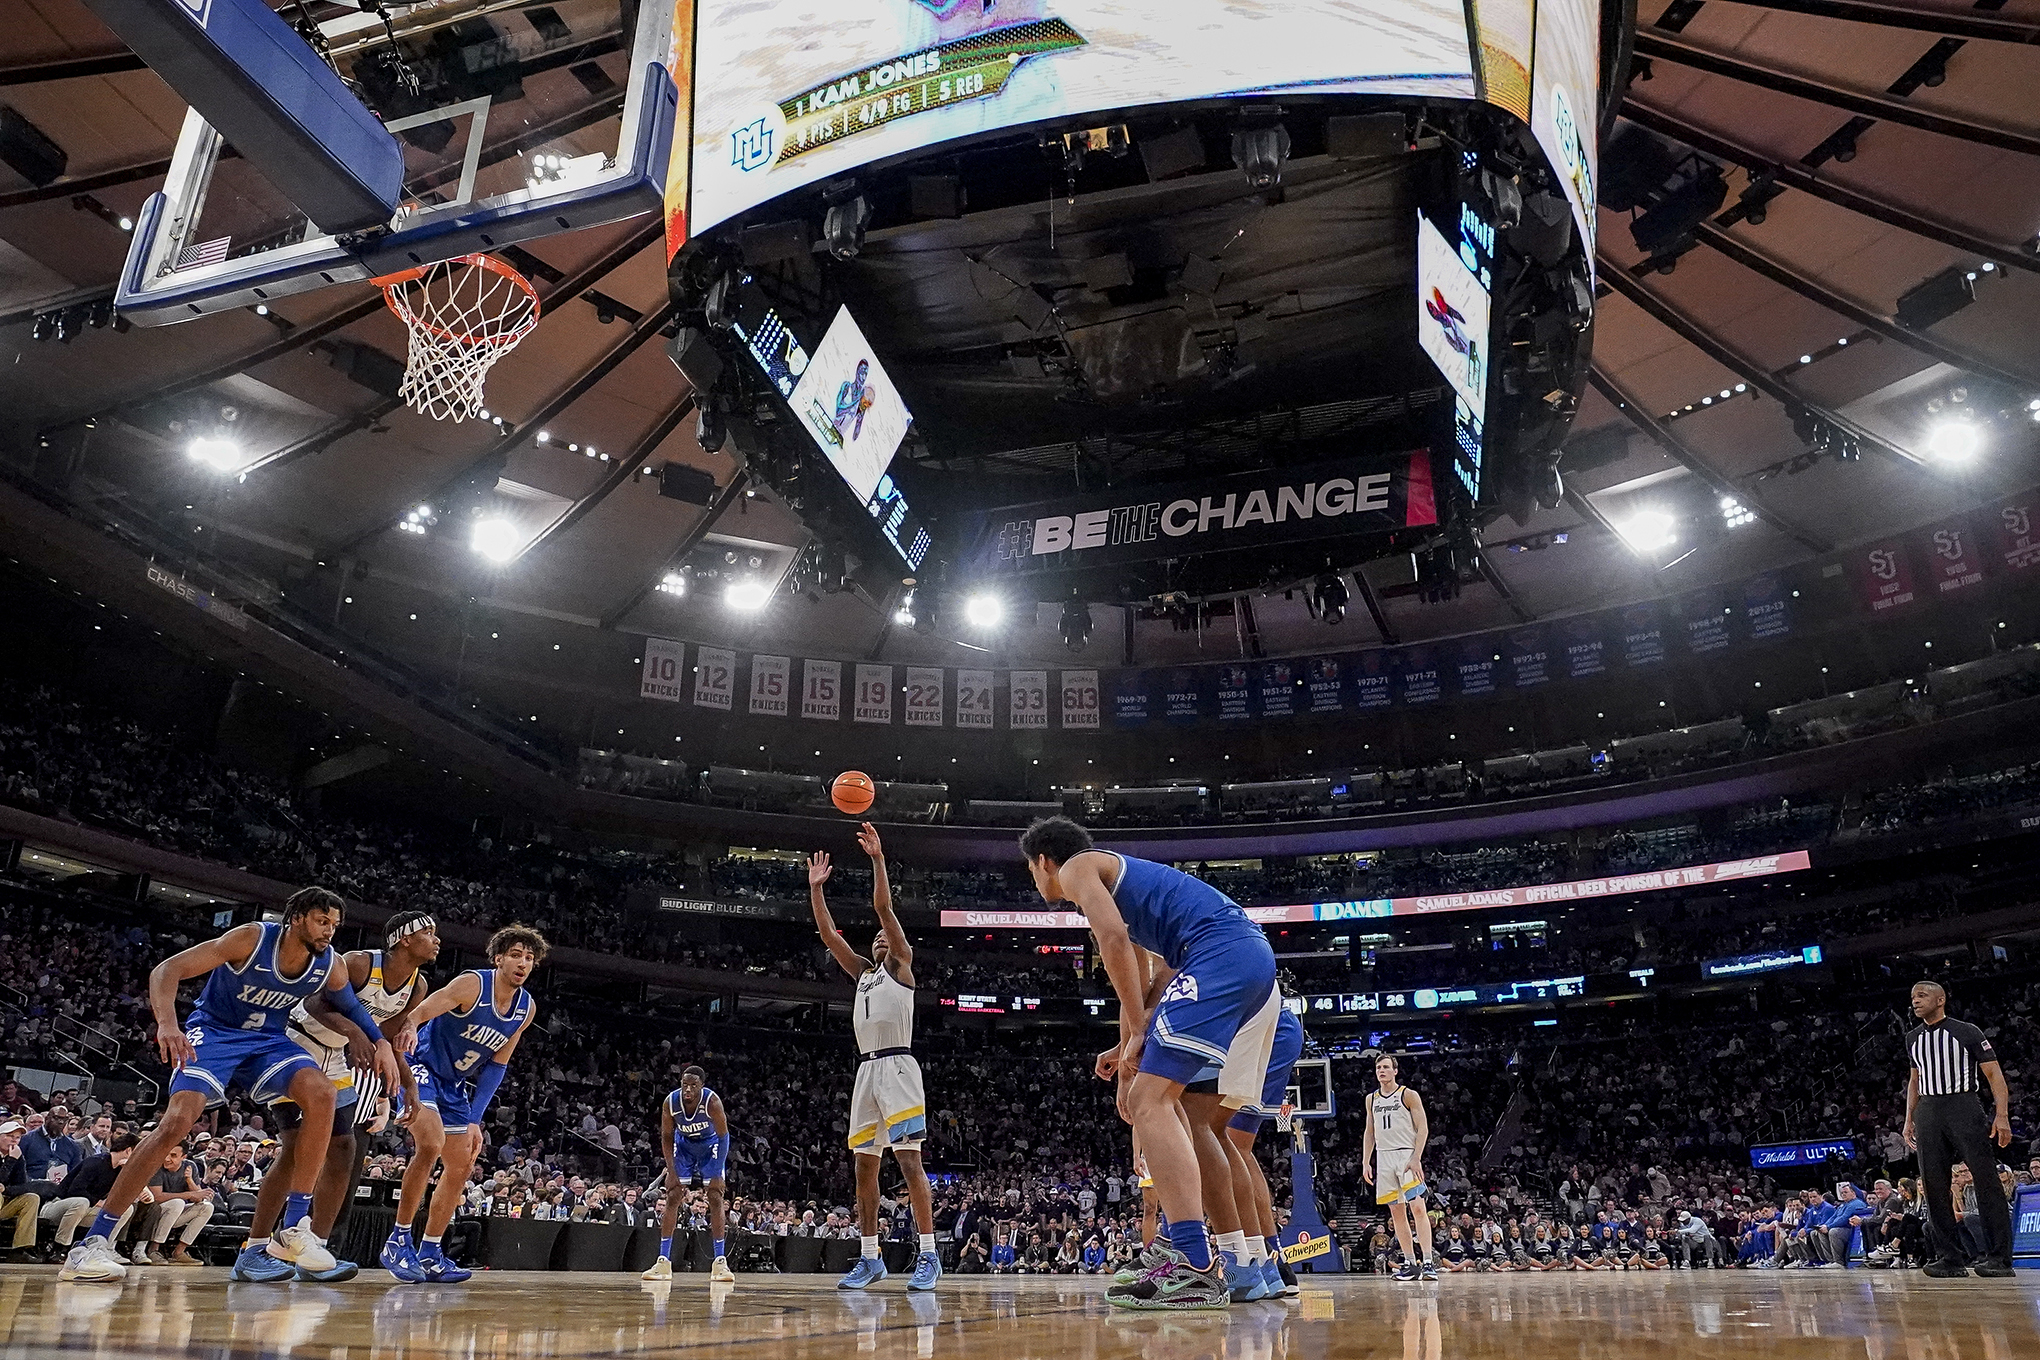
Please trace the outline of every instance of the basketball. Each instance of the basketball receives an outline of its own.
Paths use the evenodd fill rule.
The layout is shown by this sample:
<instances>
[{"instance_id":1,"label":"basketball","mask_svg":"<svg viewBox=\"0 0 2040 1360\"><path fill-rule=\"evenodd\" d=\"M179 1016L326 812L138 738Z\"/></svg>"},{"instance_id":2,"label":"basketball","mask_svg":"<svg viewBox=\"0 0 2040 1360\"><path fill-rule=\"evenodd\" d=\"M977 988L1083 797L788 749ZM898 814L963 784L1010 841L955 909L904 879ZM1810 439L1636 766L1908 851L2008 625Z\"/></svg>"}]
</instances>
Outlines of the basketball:
<instances>
[{"instance_id":1,"label":"basketball","mask_svg":"<svg viewBox=\"0 0 2040 1360\"><path fill-rule=\"evenodd\" d=\"M831 787L832 801L838 810L848 815L858 816L867 812L873 804L875 797L875 786L869 776L861 772L851 771L838 774Z\"/></svg>"}]
</instances>

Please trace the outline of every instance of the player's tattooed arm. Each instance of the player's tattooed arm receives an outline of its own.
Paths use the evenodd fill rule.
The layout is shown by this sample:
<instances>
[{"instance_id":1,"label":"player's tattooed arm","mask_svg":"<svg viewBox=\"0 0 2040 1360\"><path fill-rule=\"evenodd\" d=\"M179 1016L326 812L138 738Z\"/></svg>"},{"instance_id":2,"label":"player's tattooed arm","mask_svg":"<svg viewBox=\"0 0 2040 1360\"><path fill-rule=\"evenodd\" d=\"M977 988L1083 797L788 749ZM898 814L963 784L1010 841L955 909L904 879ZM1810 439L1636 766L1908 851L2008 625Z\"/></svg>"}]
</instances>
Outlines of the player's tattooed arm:
<instances>
[{"instance_id":1,"label":"player's tattooed arm","mask_svg":"<svg viewBox=\"0 0 2040 1360\"><path fill-rule=\"evenodd\" d=\"M816 925L822 941L838 964L854 979L859 978L873 966L870 961L852 949L835 925L822 888L832 874L832 863L826 851L816 851L810 857L808 871L811 907Z\"/></svg>"},{"instance_id":2,"label":"player's tattooed arm","mask_svg":"<svg viewBox=\"0 0 2040 1360\"><path fill-rule=\"evenodd\" d=\"M874 825L862 823L857 834L858 844L871 860L873 876L873 904L887 942L889 965L898 964L892 970L898 981L909 988L915 985L912 970L913 951L894 910L882 843Z\"/></svg>"}]
</instances>

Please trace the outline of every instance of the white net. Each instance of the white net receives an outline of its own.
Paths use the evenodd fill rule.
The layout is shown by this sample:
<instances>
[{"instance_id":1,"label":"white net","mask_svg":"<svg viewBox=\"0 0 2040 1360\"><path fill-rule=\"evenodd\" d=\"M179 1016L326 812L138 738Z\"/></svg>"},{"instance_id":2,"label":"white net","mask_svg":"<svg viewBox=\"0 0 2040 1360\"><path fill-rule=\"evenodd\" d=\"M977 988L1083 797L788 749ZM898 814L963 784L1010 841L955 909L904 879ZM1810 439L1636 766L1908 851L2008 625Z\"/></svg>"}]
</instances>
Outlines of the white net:
<instances>
[{"instance_id":1,"label":"white net","mask_svg":"<svg viewBox=\"0 0 2040 1360\"><path fill-rule=\"evenodd\" d=\"M378 279L390 307L409 331L409 356L400 395L413 409L437 419L458 422L478 415L484 405L483 386L491 366L515 347L536 325L540 311L539 298L528 280L508 265L487 255L467 255Z\"/></svg>"}]
</instances>

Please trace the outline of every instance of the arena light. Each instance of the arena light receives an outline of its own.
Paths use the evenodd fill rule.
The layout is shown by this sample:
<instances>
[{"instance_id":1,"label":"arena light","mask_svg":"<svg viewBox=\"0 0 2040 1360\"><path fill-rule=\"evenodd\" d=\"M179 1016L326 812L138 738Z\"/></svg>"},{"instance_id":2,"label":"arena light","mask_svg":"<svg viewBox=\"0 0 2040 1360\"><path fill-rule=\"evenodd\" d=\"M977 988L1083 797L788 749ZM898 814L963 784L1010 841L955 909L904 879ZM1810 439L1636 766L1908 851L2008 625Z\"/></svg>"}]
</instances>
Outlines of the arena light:
<instances>
[{"instance_id":1,"label":"arena light","mask_svg":"<svg viewBox=\"0 0 2040 1360\"><path fill-rule=\"evenodd\" d=\"M475 524L471 538L471 546L475 552L491 562L504 563L515 557L523 545L523 540L516 525L508 520L497 518L485 518Z\"/></svg>"},{"instance_id":2,"label":"arena light","mask_svg":"<svg viewBox=\"0 0 2040 1360\"><path fill-rule=\"evenodd\" d=\"M1756 517L1751 510L1733 496L1723 496L1718 503L1726 528L1735 529L1755 522Z\"/></svg>"},{"instance_id":3,"label":"arena light","mask_svg":"<svg viewBox=\"0 0 2040 1360\"><path fill-rule=\"evenodd\" d=\"M1616 525L1617 531L1630 546L1641 552L1655 552L1670 546L1677 541L1676 519L1666 511L1655 509L1644 509L1636 512Z\"/></svg>"},{"instance_id":4,"label":"arena light","mask_svg":"<svg viewBox=\"0 0 2040 1360\"><path fill-rule=\"evenodd\" d=\"M741 612L753 612L765 606L770 596L770 589L764 582L756 578L744 578L731 583L724 592L724 602L728 607Z\"/></svg>"},{"instance_id":5,"label":"arena light","mask_svg":"<svg viewBox=\"0 0 2040 1360\"><path fill-rule=\"evenodd\" d=\"M241 446L233 440L220 437L201 437L191 440L186 447L187 455L192 459L216 471L229 472L239 468L245 460Z\"/></svg>"},{"instance_id":6,"label":"arena light","mask_svg":"<svg viewBox=\"0 0 2040 1360\"><path fill-rule=\"evenodd\" d=\"M661 592L678 596L686 593L687 581L685 575L677 571L665 573L656 589Z\"/></svg>"},{"instance_id":7,"label":"arena light","mask_svg":"<svg viewBox=\"0 0 2040 1360\"><path fill-rule=\"evenodd\" d=\"M1073 599L1063 605L1058 628L1065 646L1073 652L1082 650L1087 644L1093 628L1093 621L1087 604L1081 600Z\"/></svg>"},{"instance_id":8,"label":"arena light","mask_svg":"<svg viewBox=\"0 0 2040 1360\"><path fill-rule=\"evenodd\" d=\"M914 627L917 621L914 609L914 592L910 591L901 599L892 616L892 620L895 625L908 628Z\"/></svg>"},{"instance_id":9,"label":"arena light","mask_svg":"<svg viewBox=\"0 0 2040 1360\"><path fill-rule=\"evenodd\" d=\"M1937 425L1928 433L1927 452L1937 461L1949 464L1967 463L1974 458L1981 444L1980 432L1973 422L1966 420L1948 420Z\"/></svg>"},{"instance_id":10,"label":"arena light","mask_svg":"<svg viewBox=\"0 0 2040 1360\"><path fill-rule=\"evenodd\" d=\"M965 621L972 627L978 629L989 629L997 627L1004 620L1005 608L1003 600L995 594L980 593L970 596L965 605Z\"/></svg>"}]
</instances>

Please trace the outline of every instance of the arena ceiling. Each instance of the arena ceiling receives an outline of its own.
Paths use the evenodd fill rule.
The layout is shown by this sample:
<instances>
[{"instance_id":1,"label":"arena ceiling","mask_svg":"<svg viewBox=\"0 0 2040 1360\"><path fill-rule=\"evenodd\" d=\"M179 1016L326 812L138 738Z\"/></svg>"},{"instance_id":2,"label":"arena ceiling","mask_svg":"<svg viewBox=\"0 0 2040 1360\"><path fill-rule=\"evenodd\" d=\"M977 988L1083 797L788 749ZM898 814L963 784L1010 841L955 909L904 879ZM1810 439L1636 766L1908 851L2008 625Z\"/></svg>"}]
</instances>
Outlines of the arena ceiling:
<instances>
[{"instance_id":1,"label":"arena ceiling","mask_svg":"<svg viewBox=\"0 0 2040 1360\"><path fill-rule=\"evenodd\" d=\"M202 545L222 571L301 593L348 631L425 668L458 665L466 683L521 709L552 691L614 690L643 632L809 654L953 665L1065 663L1053 608L1014 622L996 639L892 629L882 608L846 593L735 619L717 601L654 591L666 568L704 532L704 509L662 497L634 468L682 461L730 484L736 465L695 445L685 383L665 356L665 256L654 224L637 222L538 241L518 257L547 299L544 321L489 379L491 410L518 433L432 423L363 384L377 352L402 358L404 335L370 288L345 286L168 328L83 327L67 341L35 337L39 313L108 297L128 243L122 225L160 182L184 108L77 0L0 0L8 41L0 95L68 154L62 177L40 186L0 166L1 440L18 467L142 537ZM1594 378L1566 446L1566 502L1486 529L1493 582L1432 605L1382 579L1384 622L1399 642L1434 638L1728 581L1921 524L2032 483L2038 425L2023 416L2040 386L2040 109L2040 0L1906 5L1853 0L1643 0L1635 69L1613 132L1673 139L1725 173L1726 201L1683 253L1645 265L1623 214L1602 207ZM546 532L508 567L489 571L458 536L400 530L406 514L481 478L513 484ZM1102 610L1087 659L1114 665L1127 641L1142 664L1240 656L1248 611L1199 629ZM1635 552L1609 525L1668 501L1709 504L1732 492L1758 521L1657 555ZM1329 630L1281 592L1251 601L1259 647L1272 656L1376 640L1365 611ZM1973 406L2012 411L1965 465L1926 452L1931 404L1960 388ZM183 456L183 431L231 406L242 435L267 451L242 480L217 478ZM1974 301L1919 331L1894 322L1901 296L1948 268L1978 272ZM803 534L793 514L764 495L733 500L713 532L752 543L798 547ZM1860 433L1861 459L1806 458L1809 419ZM1312 213L1312 197L1262 208L1239 181L1229 201L1242 214ZM1266 282L1271 307L1299 290L1277 271Z\"/></svg>"}]
</instances>

